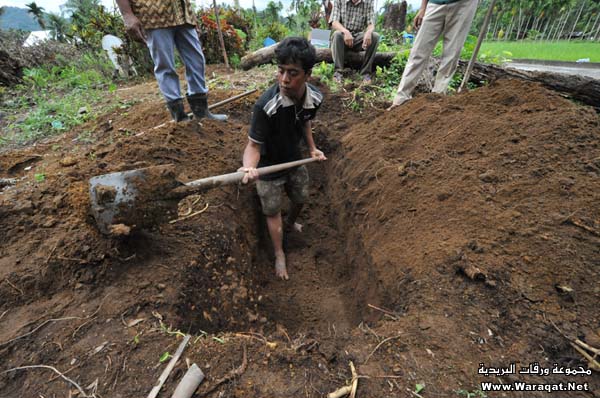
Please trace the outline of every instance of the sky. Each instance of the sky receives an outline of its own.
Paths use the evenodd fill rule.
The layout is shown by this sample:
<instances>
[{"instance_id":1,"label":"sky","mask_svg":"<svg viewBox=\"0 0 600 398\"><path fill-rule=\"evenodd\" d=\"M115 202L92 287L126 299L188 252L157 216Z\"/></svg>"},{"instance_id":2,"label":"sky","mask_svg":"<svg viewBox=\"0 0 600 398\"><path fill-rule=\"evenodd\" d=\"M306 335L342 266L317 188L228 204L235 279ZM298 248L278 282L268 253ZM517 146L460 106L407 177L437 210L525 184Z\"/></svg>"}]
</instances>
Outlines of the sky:
<instances>
[{"instance_id":1,"label":"sky","mask_svg":"<svg viewBox=\"0 0 600 398\"><path fill-rule=\"evenodd\" d=\"M39 0L0 0L0 6L11 6L15 7L26 8L25 5L33 1L40 7L43 7L46 12L60 13L60 5L65 3L65 1ZM101 0L102 4L110 10L117 6L114 0ZM258 10L264 9L269 0L254 0ZM252 8L252 0L240 0L239 2L242 8ZM212 4L212 0L196 0L195 2L197 6L207 6ZM421 0L407 0L409 5L416 9L420 6ZM284 10L288 8L291 0L281 0L284 6ZM217 0L217 4L228 3L233 4L233 0ZM376 0L376 7L381 7L385 0Z\"/></svg>"}]
</instances>

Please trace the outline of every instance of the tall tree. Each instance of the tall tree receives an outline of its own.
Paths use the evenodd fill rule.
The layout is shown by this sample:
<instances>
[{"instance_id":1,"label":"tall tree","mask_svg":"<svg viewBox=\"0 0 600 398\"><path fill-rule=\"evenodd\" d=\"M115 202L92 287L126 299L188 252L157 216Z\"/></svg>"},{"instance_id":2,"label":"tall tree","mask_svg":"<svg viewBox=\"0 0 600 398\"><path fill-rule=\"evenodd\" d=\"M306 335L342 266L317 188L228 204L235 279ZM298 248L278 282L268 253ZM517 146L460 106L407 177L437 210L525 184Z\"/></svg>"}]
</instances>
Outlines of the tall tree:
<instances>
[{"instance_id":1,"label":"tall tree","mask_svg":"<svg viewBox=\"0 0 600 398\"><path fill-rule=\"evenodd\" d=\"M38 23L42 29L45 29L44 11L44 7L40 7L34 2L30 2L32 3L26 4L26 7L28 7L28 13L32 14L34 18Z\"/></svg>"},{"instance_id":2,"label":"tall tree","mask_svg":"<svg viewBox=\"0 0 600 398\"><path fill-rule=\"evenodd\" d=\"M53 13L48 13L48 27L50 28L52 35L54 39L62 42L65 41L68 25L67 20L61 16L57 14Z\"/></svg>"}]
</instances>

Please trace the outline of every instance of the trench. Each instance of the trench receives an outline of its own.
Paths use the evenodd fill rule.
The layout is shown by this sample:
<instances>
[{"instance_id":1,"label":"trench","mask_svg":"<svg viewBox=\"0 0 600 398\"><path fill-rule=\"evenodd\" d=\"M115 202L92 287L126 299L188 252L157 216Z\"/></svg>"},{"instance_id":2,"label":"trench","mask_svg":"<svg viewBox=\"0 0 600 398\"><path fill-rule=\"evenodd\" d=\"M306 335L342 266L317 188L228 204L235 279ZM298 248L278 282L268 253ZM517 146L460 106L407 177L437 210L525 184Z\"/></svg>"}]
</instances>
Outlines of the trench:
<instances>
[{"instance_id":1,"label":"trench","mask_svg":"<svg viewBox=\"0 0 600 398\"><path fill-rule=\"evenodd\" d=\"M235 217L228 230L212 243L221 247L231 256L223 256L221 262L233 257L243 264L243 275L232 283L226 282L212 289L219 289L221 296L200 287L210 282L206 272L212 266L188 267L183 289L185 294L178 306L182 329L196 333L201 332L257 330L264 331L284 330L289 334L321 334L332 335L347 333L364 321L372 321L367 304L379 302L380 293L369 255L353 229L353 218L343 214L345 198L337 194L333 184L339 184L332 170L339 170L339 143L320 138L316 144L328 154L329 161L309 165L310 183L310 198L297 220L304 226L302 233L293 232L286 236L285 243L289 281L276 279L271 243L255 189L239 200L252 203L245 217ZM199 306L216 309L219 316L204 316L198 311L182 311L180 310ZM244 297L240 305L238 293L230 293L231 286L239 287L240 279L244 279ZM284 218L288 202L283 211Z\"/></svg>"}]
</instances>

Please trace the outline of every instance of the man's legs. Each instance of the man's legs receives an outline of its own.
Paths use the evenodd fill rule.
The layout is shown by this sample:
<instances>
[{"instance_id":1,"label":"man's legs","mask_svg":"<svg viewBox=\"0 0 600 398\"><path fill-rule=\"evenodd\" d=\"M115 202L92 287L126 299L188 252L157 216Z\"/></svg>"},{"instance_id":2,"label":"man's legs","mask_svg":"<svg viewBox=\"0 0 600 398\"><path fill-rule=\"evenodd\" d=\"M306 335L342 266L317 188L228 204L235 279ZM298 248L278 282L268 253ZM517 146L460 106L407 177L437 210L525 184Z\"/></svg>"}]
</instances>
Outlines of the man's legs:
<instances>
[{"instance_id":1,"label":"man's legs","mask_svg":"<svg viewBox=\"0 0 600 398\"><path fill-rule=\"evenodd\" d=\"M184 25L175 28L175 44L185 66L185 75L187 83L187 95L200 94L206 94L208 91L205 80L205 59L196 30L192 27Z\"/></svg>"},{"instance_id":2,"label":"man's legs","mask_svg":"<svg viewBox=\"0 0 600 398\"><path fill-rule=\"evenodd\" d=\"M379 42L380 37L377 32L372 32L372 41L370 46L365 50L365 54L363 62L361 67L360 74L364 76L365 75L370 75L373 71L373 64ZM362 46L364 38L364 33L360 33L354 36L354 41L352 51L362 51Z\"/></svg>"},{"instance_id":3,"label":"man's legs","mask_svg":"<svg viewBox=\"0 0 600 398\"><path fill-rule=\"evenodd\" d=\"M427 64L433 50L444 28L445 18L447 5L441 5L429 3L421 26L418 32L401 80L397 90L397 93L393 101L393 106L400 105L412 98L412 94Z\"/></svg>"},{"instance_id":4,"label":"man's legs","mask_svg":"<svg viewBox=\"0 0 600 398\"><path fill-rule=\"evenodd\" d=\"M301 166L288 174L287 181L285 186L286 192L291 202L290 208L285 223L285 228L287 232L293 230L298 232L302 232L302 225L296 222L305 202L307 202L309 197L309 175L306 166Z\"/></svg>"},{"instance_id":5,"label":"man's legs","mask_svg":"<svg viewBox=\"0 0 600 398\"><path fill-rule=\"evenodd\" d=\"M281 214L282 200L282 189L286 179L278 179L271 181L266 181L258 180L256 184L257 192L260 198L263 214L265 215L268 229L274 251L275 259L275 266L276 276L283 279L289 279L287 272L285 254L283 250L283 226Z\"/></svg>"},{"instance_id":6,"label":"man's legs","mask_svg":"<svg viewBox=\"0 0 600 398\"><path fill-rule=\"evenodd\" d=\"M331 44L332 57L334 62L334 72L340 72L344 67L344 56L346 49L344 41L344 37L343 33L339 31L335 31L333 34Z\"/></svg>"},{"instance_id":7,"label":"man's legs","mask_svg":"<svg viewBox=\"0 0 600 398\"><path fill-rule=\"evenodd\" d=\"M165 99L170 112L175 121L180 121L188 118L184 111L183 101L181 95L179 79L175 69L174 51L175 39L175 28L165 28L163 29L151 29L147 30L147 43L154 65L154 73L158 83L159 88Z\"/></svg>"},{"instance_id":8,"label":"man's legs","mask_svg":"<svg viewBox=\"0 0 600 398\"><path fill-rule=\"evenodd\" d=\"M446 20L443 36L443 52L439 68L437 73L433 92L445 94L449 84L453 76L457 66L461 51L469 31L474 16L476 12L478 2L473 0L463 0L458 2L448 5L449 11Z\"/></svg>"},{"instance_id":9,"label":"man's legs","mask_svg":"<svg viewBox=\"0 0 600 398\"><path fill-rule=\"evenodd\" d=\"M271 216L266 216L266 219L270 237L273 245L275 258L275 266L276 276L282 279L288 280L289 278L286 266L286 258L283 249L283 225L280 211L276 214Z\"/></svg>"},{"instance_id":10,"label":"man's legs","mask_svg":"<svg viewBox=\"0 0 600 398\"><path fill-rule=\"evenodd\" d=\"M175 44L186 68L187 94L187 99L195 118L200 119L205 118L222 121L226 121L228 116L221 114L212 114L208 108L207 94L208 90L205 80L205 59L197 32L195 28L184 25L175 28Z\"/></svg>"}]
</instances>

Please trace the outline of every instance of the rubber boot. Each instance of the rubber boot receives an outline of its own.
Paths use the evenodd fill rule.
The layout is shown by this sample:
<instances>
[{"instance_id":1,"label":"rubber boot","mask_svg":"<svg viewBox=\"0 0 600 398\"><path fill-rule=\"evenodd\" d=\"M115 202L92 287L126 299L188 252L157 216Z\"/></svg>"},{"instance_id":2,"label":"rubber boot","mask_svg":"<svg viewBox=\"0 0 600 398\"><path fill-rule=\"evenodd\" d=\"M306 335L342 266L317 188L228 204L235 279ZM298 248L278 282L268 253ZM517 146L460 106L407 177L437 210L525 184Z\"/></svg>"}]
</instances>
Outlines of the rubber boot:
<instances>
[{"instance_id":1,"label":"rubber boot","mask_svg":"<svg viewBox=\"0 0 600 398\"><path fill-rule=\"evenodd\" d=\"M193 114L195 118L200 119L204 118L221 121L226 121L228 118L228 116L223 114L212 114L208 108L207 94L199 93L197 94L189 95L187 96L188 102L192 110Z\"/></svg>"},{"instance_id":2,"label":"rubber boot","mask_svg":"<svg viewBox=\"0 0 600 398\"><path fill-rule=\"evenodd\" d=\"M177 122L189 120L187 113L184 110L184 106L183 99L178 99L176 100L167 102L167 106L169 110L174 121Z\"/></svg>"}]
</instances>

